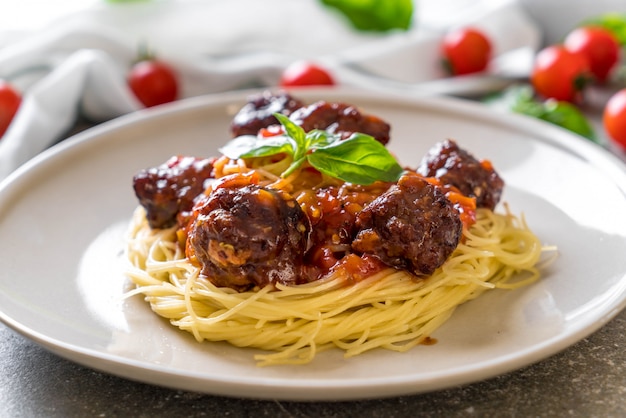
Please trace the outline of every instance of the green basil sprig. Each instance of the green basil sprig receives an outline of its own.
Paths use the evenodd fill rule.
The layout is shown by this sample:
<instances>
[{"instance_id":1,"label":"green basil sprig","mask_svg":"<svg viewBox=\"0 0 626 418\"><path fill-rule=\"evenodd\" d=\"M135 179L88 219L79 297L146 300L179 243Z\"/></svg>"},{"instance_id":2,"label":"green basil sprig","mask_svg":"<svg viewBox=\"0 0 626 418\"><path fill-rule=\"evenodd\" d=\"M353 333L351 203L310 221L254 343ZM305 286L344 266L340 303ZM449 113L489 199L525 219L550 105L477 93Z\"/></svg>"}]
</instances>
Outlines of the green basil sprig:
<instances>
[{"instance_id":1,"label":"green basil sprig","mask_svg":"<svg viewBox=\"0 0 626 418\"><path fill-rule=\"evenodd\" d=\"M495 95L487 98L484 102L495 108L500 108L540 119L571 131L592 141L598 143L596 134L591 124L580 110L574 105L568 102L549 99L544 101L537 99L534 95L534 91L530 85L514 85Z\"/></svg>"},{"instance_id":2,"label":"green basil sprig","mask_svg":"<svg viewBox=\"0 0 626 418\"><path fill-rule=\"evenodd\" d=\"M246 135L235 138L221 148L220 152L231 159L244 158L265 157L283 153L293 157L290 165L280 176L284 178L290 175L306 162L321 172L332 177L355 184L367 185L377 181L384 181L393 182L397 181L404 170L383 144L367 134L355 133L343 141L340 135L334 134L321 130L313 130L307 133L299 126L282 114L274 114L284 128L284 134L267 138L260 138L256 136Z\"/></svg>"},{"instance_id":3,"label":"green basil sprig","mask_svg":"<svg viewBox=\"0 0 626 418\"><path fill-rule=\"evenodd\" d=\"M374 31L383 32L396 29L403 30L407 30L410 28L414 11L413 0L321 0L321 3L329 7L336 9L344 15L356 29L363 31Z\"/></svg>"}]
</instances>

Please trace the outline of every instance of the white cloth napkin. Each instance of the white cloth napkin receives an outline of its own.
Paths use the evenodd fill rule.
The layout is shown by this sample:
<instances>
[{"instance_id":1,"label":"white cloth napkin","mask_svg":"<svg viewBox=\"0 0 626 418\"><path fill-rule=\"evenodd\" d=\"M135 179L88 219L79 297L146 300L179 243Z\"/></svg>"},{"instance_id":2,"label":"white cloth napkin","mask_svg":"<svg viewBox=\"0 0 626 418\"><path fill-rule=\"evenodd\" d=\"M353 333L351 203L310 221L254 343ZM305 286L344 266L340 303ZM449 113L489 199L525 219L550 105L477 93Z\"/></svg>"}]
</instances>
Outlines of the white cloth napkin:
<instances>
[{"instance_id":1,"label":"white cloth napkin","mask_svg":"<svg viewBox=\"0 0 626 418\"><path fill-rule=\"evenodd\" d=\"M439 43L444 32L454 26L472 25L483 29L494 42L496 56L489 72L501 76L527 75L529 63L540 42L540 31L515 0L487 1L455 0L419 1L413 30L382 35L356 32L336 12L324 8L317 0L231 0L173 1L110 4L71 16L0 50L0 78L15 80L23 91L23 102L11 125L0 141L0 180L66 134L79 115L98 123L142 108L126 84L126 75L137 53L139 43L146 42L176 69L181 85L181 98L256 86L275 86L284 67L298 59L312 59L329 68L340 84L373 89L389 89L412 94L455 93L488 78L444 79L440 66Z\"/></svg>"}]
</instances>

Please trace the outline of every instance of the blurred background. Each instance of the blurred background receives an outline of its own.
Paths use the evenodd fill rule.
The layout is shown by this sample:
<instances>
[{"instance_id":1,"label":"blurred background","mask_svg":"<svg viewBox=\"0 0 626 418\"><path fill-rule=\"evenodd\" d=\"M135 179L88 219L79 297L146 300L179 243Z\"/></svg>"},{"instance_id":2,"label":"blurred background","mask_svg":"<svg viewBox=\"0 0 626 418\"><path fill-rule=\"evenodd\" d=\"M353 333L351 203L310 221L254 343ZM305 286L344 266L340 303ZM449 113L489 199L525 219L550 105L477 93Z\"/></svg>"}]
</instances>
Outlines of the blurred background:
<instances>
[{"instance_id":1,"label":"blurred background","mask_svg":"<svg viewBox=\"0 0 626 418\"><path fill-rule=\"evenodd\" d=\"M164 4L199 3L219 3L219 0L57 0L53 1L37 0L21 0L17 2L3 0L2 14L0 12L0 47L19 39L30 32L43 29L56 20L72 14L110 7L118 7L122 4L132 4L151 3L151 7L160 7ZM622 11L626 8L623 1L615 0L519 0L519 2L529 14L542 28L545 43L555 42L562 38L566 32L581 21L591 16L607 12ZM443 19L448 15L463 13L463 8L478 3L499 3L499 0L476 1L466 0L420 0L414 2L417 21L422 16L441 14ZM210 17L196 14L195 19L209 23ZM308 0L292 0L291 3L303 3ZM120 24L128 23L121 20Z\"/></svg>"},{"instance_id":2,"label":"blurred background","mask_svg":"<svg viewBox=\"0 0 626 418\"><path fill-rule=\"evenodd\" d=\"M439 94L482 100L496 93L503 97L490 105L548 120L603 144L623 156L622 146L616 147L606 136L600 118L608 98L624 84L621 60L610 81L585 88L584 99L565 97L566 102L555 111L537 107L551 94L535 95L533 89L509 94L510 85L529 84L539 49L562 42L568 33L590 19L600 19L617 32L626 43L626 6L622 0L400 0L388 1L322 0L84 0L22 0L16 3L5 0L0 15L0 77L16 89L23 102L0 143L0 162L6 167L19 164L54 142L86 126L90 126L147 106L127 84L132 67L147 52L176 72L176 99L245 88L277 86L289 65L304 60L322 67L337 85L413 95ZM491 49L487 68L471 74L451 74L443 64L442 43L448 33L470 27L479 29L490 42ZM48 100L54 96L55 102L52 110ZM10 158L4 149L12 149Z\"/></svg>"}]
</instances>

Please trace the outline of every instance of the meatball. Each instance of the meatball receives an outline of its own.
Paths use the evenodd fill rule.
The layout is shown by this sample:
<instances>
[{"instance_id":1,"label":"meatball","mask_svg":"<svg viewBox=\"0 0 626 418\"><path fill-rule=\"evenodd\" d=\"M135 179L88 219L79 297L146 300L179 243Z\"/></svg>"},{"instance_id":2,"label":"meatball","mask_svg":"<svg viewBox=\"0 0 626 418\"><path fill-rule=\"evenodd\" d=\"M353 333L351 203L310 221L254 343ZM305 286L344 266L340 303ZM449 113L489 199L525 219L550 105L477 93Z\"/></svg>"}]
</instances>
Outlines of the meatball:
<instances>
[{"instance_id":1,"label":"meatball","mask_svg":"<svg viewBox=\"0 0 626 418\"><path fill-rule=\"evenodd\" d=\"M439 189L415 173L402 176L396 185L391 186L388 190L363 209L357 216L356 223L359 230L351 248L357 252L371 254L389 266L410 271L417 275L429 275L442 265L458 245L462 232L462 224L459 213L455 210L452 204Z\"/></svg>"},{"instance_id":2,"label":"meatball","mask_svg":"<svg viewBox=\"0 0 626 418\"><path fill-rule=\"evenodd\" d=\"M263 287L272 283L293 284L298 283L302 264L303 253L307 250L310 227L308 219L296 201L284 192L251 184L240 188L221 187L213 191L199 207L197 216L191 225L188 236L188 244L201 267L201 271L215 286L228 287L241 291L257 287Z\"/></svg>"},{"instance_id":3,"label":"meatball","mask_svg":"<svg viewBox=\"0 0 626 418\"><path fill-rule=\"evenodd\" d=\"M378 117L361 113L356 107L347 104L339 103L332 103L321 101L297 110L291 114L290 119L295 123L299 125L307 132L315 129L326 130L333 133L341 134L346 138L353 133L358 132L370 135L383 144L388 144L390 137L390 125Z\"/></svg>"},{"instance_id":4,"label":"meatball","mask_svg":"<svg viewBox=\"0 0 626 418\"><path fill-rule=\"evenodd\" d=\"M303 106L303 103L299 100L294 98L285 92L274 93L266 91L263 93L249 97L247 102L234 117L231 123L231 131L233 136L248 135L256 135L260 129L280 123L272 114L279 113L289 116L295 110Z\"/></svg>"},{"instance_id":5,"label":"meatball","mask_svg":"<svg viewBox=\"0 0 626 418\"><path fill-rule=\"evenodd\" d=\"M446 140L434 146L423 159L417 171L427 177L436 177L444 183L456 186L463 195L476 198L476 206L493 210L500 200L504 186L504 182L488 161L480 161L463 149L459 147L454 140Z\"/></svg>"},{"instance_id":6,"label":"meatball","mask_svg":"<svg viewBox=\"0 0 626 418\"><path fill-rule=\"evenodd\" d=\"M133 177L133 187L140 204L146 209L148 222L151 228L163 228L171 226L176 222L176 217L179 212L189 210L193 207L194 199L205 190L205 181L211 178L214 159L206 159L184 156L174 156L159 166L142 170Z\"/></svg>"}]
</instances>

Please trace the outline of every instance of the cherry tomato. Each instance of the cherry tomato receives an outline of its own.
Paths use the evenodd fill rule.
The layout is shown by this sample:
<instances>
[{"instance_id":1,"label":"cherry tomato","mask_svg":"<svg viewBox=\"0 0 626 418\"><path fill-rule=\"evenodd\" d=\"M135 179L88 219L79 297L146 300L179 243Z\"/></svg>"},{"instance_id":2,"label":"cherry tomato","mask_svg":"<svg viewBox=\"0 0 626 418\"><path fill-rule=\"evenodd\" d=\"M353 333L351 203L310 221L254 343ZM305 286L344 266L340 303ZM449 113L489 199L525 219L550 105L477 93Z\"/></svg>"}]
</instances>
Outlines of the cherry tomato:
<instances>
[{"instance_id":1,"label":"cherry tomato","mask_svg":"<svg viewBox=\"0 0 626 418\"><path fill-rule=\"evenodd\" d=\"M310 86L335 85L334 79L326 69L312 63L304 61L297 61L288 66L282 73L279 84L283 87Z\"/></svg>"},{"instance_id":2,"label":"cherry tomato","mask_svg":"<svg viewBox=\"0 0 626 418\"><path fill-rule=\"evenodd\" d=\"M626 151L626 89L622 89L613 95L608 101L604 109L603 118L603 123L606 131L609 137L612 141Z\"/></svg>"},{"instance_id":3,"label":"cherry tomato","mask_svg":"<svg viewBox=\"0 0 626 418\"><path fill-rule=\"evenodd\" d=\"M591 71L599 82L605 82L611 71L619 61L620 47L614 35L609 31L603 28L597 27L580 27L569 33L565 39L564 44L565 48L571 52L580 53L586 56L589 61Z\"/></svg>"},{"instance_id":4,"label":"cherry tomato","mask_svg":"<svg viewBox=\"0 0 626 418\"><path fill-rule=\"evenodd\" d=\"M472 28L461 28L461 29L449 32L444 36L441 47L444 60L444 65L449 72L453 75L458 75L469 74L483 71L486 69L491 58L492 50L491 42L487 36L479 30Z\"/></svg>"},{"instance_id":5,"label":"cherry tomato","mask_svg":"<svg viewBox=\"0 0 626 418\"><path fill-rule=\"evenodd\" d=\"M171 102L178 98L178 82L176 73L171 67L163 62L156 60L143 60L135 64L131 69L128 76L128 82L129 86L139 100L144 106L149 107Z\"/></svg>"},{"instance_id":6,"label":"cherry tomato","mask_svg":"<svg viewBox=\"0 0 626 418\"><path fill-rule=\"evenodd\" d=\"M579 101L582 96L582 91L591 79L590 65L586 57L582 54L570 52L561 45L553 45L545 48L538 53L535 59L531 77L531 82L537 93L548 98L553 98L557 100L574 102Z\"/></svg>"},{"instance_id":7,"label":"cherry tomato","mask_svg":"<svg viewBox=\"0 0 626 418\"><path fill-rule=\"evenodd\" d=\"M0 137L2 137L10 124L20 105L21 101L21 96L19 92L8 83L0 79Z\"/></svg>"}]
</instances>

